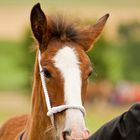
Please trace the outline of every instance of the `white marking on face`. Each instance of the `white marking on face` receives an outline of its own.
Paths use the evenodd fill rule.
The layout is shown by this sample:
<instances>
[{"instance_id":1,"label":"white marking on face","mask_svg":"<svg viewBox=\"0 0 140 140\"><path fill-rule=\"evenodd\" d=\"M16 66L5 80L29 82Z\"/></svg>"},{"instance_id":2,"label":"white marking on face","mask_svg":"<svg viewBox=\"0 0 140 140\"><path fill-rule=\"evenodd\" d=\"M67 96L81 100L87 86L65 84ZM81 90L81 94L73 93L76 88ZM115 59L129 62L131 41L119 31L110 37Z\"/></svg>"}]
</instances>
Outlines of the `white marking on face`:
<instances>
[{"instance_id":1,"label":"white marking on face","mask_svg":"<svg viewBox=\"0 0 140 140\"><path fill-rule=\"evenodd\" d=\"M59 50L56 54L54 58L55 65L61 73L62 77L63 75L64 83L64 91L65 103L69 105L69 104L74 105L82 105L81 102L81 74L79 65L79 61L77 57L76 53L74 49L66 46L66 47L63 48Z\"/></svg>"},{"instance_id":2,"label":"white marking on face","mask_svg":"<svg viewBox=\"0 0 140 140\"><path fill-rule=\"evenodd\" d=\"M82 105L81 96L81 88L82 82L81 77L81 73L79 64L80 64L78 57L78 56L75 49L67 46L59 50L58 51L54 57L54 59L53 57L55 67L59 70L64 80L64 94L65 104L70 105L75 105L79 106ZM81 112L82 111L72 109L68 109L66 112L66 123L68 126L72 124L70 123L77 121L75 122L81 123L81 121L83 125L83 116Z\"/></svg>"}]
</instances>

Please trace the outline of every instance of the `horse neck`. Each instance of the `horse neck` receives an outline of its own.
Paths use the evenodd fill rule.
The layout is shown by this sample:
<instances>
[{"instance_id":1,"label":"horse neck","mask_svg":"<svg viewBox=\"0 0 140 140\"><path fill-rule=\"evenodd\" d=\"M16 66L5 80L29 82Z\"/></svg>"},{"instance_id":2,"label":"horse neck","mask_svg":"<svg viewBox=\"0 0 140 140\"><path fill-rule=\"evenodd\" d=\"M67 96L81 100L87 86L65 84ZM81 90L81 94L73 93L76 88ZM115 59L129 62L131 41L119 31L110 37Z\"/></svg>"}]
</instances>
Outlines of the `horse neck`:
<instances>
[{"instance_id":1,"label":"horse neck","mask_svg":"<svg viewBox=\"0 0 140 140\"><path fill-rule=\"evenodd\" d=\"M32 109L30 119L27 126L27 133L25 137L28 139L33 140L42 140L51 139L53 140L55 135L54 134L54 129L52 129L52 125L50 119L46 114L47 113L47 109L46 104L44 99L44 95L41 83L39 72L38 61L37 56L36 58L34 74L34 78L32 94Z\"/></svg>"}]
</instances>

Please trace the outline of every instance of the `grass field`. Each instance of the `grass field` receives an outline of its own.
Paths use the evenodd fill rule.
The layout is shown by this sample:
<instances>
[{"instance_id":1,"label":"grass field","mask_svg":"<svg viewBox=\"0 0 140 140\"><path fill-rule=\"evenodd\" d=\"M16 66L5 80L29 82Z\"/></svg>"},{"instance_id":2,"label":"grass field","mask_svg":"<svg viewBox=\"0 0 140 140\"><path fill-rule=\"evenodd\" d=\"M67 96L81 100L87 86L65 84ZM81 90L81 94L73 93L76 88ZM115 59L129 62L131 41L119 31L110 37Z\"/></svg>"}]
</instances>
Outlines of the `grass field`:
<instances>
[{"instance_id":1,"label":"grass field","mask_svg":"<svg viewBox=\"0 0 140 140\"><path fill-rule=\"evenodd\" d=\"M124 112L128 110L129 106L120 107L118 106L113 106L98 102L99 103L91 106L88 106L87 109L87 114L86 121L88 128L92 131L90 132L94 132L104 124L107 122L120 115Z\"/></svg>"},{"instance_id":2,"label":"grass field","mask_svg":"<svg viewBox=\"0 0 140 140\"><path fill-rule=\"evenodd\" d=\"M23 94L19 93L2 93L4 94L0 94L0 124L1 124L9 118L14 116L22 114L27 113L30 111L30 98L27 96L23 96ZM129 108L127 107L116 107L110 106L106 104L102 103L99 103L95 105L91 105L86 107L87 111L86 121L87 125L91 132L95 132L99 127L113 118L119 115L123 112L127 110Z\"/></svg>"},{"instance_id":3,"label":"grass field","mask_svg":"<svg viewBox=\"0 0 140 140\"><path fill-rule=\"evenodd\" d=\"M12 92L0 92L0 124L1 124L10 117L12 117L16 115L18 115L29 112L30 109L29 104L29 97L24 96L22 93Z\"/></svg>"}]
</instances>

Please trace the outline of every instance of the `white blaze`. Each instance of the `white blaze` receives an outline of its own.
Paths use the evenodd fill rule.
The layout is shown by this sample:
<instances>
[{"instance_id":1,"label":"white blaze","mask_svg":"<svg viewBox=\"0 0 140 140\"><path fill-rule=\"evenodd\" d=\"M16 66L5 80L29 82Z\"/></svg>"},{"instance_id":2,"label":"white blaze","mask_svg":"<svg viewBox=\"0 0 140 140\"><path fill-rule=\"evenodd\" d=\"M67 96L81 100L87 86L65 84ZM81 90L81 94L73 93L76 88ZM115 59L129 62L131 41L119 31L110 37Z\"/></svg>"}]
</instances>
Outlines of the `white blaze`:
<instances>
[{"instance_id":1,"label":"white blaze","mask_svg":"<svg viewBox=\"0 0 140 140\"><path fill-rule=\"evenodd\" d=\"M76 53L74 49L66 46L66 47L63 48L59 50L56 54L54 58L55 65L61 73L62 77L63 75L64 83L64 91L65 103L69 105L69 104L74 105L82 105L81 102L81 74L79 66L79 61L77 57Z\"/></svg>"},{"instance_id":2,"label":"white blaze","mask_svg":"<svg viewBox=\"0 0 140 140\"><path fill-rule=\"evenodd\" d=\"M54 57L54 59L53 57L55 67L59 70L64 80L64 94L65 104L67 105L71 105L82 106L81 95L81 87L82 83L81 78L81 73L79 63L80 63L78 57L74 48L71 48L67 46L65 46L65 47L59 50L58 51ZM80 126L80 128L85 126L84 121L83 115L80 110L68 109L66 112L66 122L65 127L75 127L75 126L73 126L74 121L79 128Z\"/></svg>"}]
</instances>

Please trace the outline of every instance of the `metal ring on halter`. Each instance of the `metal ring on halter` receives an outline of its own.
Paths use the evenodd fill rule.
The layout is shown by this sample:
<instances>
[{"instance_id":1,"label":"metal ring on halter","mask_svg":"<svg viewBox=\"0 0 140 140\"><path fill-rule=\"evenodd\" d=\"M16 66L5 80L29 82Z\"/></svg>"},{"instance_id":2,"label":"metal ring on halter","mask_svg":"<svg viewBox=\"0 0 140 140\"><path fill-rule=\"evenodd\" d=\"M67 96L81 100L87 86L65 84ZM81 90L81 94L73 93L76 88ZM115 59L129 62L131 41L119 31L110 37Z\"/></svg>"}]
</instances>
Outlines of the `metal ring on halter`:
<instances>
[{"instance_id":1,"label":"metal ring on halter","mask_svg":"<svg viewBox=\"0 0 140 140\"><path fill-rule=\"evenodd\" d=\"M49 96L45 80L45 76L43 70L43 69L40 62L41 60L41 53L39 49L38 52L38 61L40 74L41 80L42 85L45 97L45 99L48 111L47 114L50 118L53 125L54 127L54 114L59 113L57 112L61 112L67 109L76 109L80 110L83 114L85 117L85 110L83 106L71 105L62 105L54 107L51 107L50 99Z\"/></svg>"}]
</instances>

